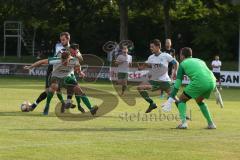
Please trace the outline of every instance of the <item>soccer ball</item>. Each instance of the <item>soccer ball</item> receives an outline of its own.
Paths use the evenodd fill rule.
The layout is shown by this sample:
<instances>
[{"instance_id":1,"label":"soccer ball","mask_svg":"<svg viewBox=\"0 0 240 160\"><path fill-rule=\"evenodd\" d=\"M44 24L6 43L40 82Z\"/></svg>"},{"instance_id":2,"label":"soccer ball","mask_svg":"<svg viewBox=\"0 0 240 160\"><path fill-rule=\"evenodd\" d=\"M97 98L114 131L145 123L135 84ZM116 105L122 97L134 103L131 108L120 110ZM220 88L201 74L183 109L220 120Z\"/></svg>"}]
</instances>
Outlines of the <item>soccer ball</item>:
<instances>
[{"instance_id":1,"label":"soccer ball","mask_svg":"<svg viewBox=\"0 0 240 160\"><path fill-rule=\"evenodd\" d=\"M31 103L28 101L24 101L20 106L21 111L24 112L29 112L30 110Z\"/></svg>"}]
</instances>

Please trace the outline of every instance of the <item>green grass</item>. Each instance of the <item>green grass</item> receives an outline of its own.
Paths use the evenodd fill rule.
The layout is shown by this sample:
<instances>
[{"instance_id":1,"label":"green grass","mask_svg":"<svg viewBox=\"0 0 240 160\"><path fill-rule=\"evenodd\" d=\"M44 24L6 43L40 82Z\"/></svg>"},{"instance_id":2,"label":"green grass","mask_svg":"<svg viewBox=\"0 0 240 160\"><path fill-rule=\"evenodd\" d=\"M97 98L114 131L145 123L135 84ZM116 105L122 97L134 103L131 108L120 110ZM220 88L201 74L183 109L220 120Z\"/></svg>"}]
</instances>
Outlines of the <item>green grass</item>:
<instances>
[{"instance_id":1,"label":"green grass","mask_svg":"<svg viewBox=\"0 0 240 160\"><path fill-rule=\"evenodd\" d=\"M121 119L120 115L127 113L132 114L140 112L142 115L147 107L147 103L138 97L136 106L129 106L118 97L119 103L115 109L106 115L87 121L64 121L58 118L54 113L54 105L58 102L55 97L52 103L51 112L49 116L42 116L42 112L45 102L41 103L35 111L30 113L23 113L19 111L19 106L25 99L33 101L44 88L44 83L42 79L30 78L32 79L11 77L0 77L0 160L50 160L55 159L60 160L81 159L124 160L122 159L133 160L161 159L208 160L239 159L240 155L240 127L239 123L240 119L240 103L239 98L240 90L224 88L222 92L225 104L225 108L221 109L216 105L213 96L207 101L218 129L216 130L205 130L206 123L200 111L194 101L190 101L188 105L191 110L193 120L189 122L189 130L180 130L172 129L179 123L175 120L169 121L133 121ZM109 83L81 83L81 85L101 90L103 91L95 94L102 94L102 97L108 97L107 93L117 95ZM92 103L99 104L102 100L91 97ZM155 99L158 105L164 101L156 97ZM174 106L172 114L178 114ZM157 109L153 113L159 114ZM106 100L111 102L111 98Z\"/></svg>"}]
</instances>

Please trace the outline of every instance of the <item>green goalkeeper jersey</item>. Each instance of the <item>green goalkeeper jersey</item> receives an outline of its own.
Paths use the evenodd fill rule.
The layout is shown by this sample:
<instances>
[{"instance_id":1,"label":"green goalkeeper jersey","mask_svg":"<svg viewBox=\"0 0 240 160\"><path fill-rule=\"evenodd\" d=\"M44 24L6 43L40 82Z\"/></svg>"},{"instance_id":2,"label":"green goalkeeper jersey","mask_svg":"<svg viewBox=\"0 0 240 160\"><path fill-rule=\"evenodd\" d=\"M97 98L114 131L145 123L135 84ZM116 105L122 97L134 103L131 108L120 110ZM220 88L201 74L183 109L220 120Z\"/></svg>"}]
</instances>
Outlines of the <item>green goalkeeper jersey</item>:
<instances>
[{"instance_id":1,"label":"green goalkeeper jersey","mask_svg":"<svg viewBox=\"0 0 240 160\"><path fill-rule=\"evenodd\" d=\"M210 71L205 62L199 59L195 58L188 58L186 59L180 63L179 68L177 74L177 78L174 85L174 87L177 91L180 88L184 75L188 76L190 80L190 84L188 88L192 89L193 89L193 85L195 89L202 90L203 88L203 90L210 86L211 87L215 85L216 83L215 77L214 76L212 72ZM172 96L176 95L176 92L172 94ZM191 85L191 88L190 87Z\"/></svg>"}]
</instances>

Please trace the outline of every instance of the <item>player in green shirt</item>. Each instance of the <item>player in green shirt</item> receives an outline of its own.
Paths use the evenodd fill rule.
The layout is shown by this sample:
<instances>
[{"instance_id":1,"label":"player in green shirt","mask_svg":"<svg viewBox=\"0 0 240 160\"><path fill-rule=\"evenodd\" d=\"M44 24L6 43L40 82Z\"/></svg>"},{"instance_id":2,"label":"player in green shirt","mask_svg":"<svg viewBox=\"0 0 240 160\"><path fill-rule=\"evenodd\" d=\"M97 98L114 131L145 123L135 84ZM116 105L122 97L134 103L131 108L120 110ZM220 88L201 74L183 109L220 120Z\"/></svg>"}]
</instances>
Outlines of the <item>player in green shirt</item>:
<instances>
[{"instance_id":1,"label":"player in green shirt","mask_svg":"<svg viewBox=\"0 0 240 160\"><path fill-rule=\"evenodd\" d=\"M183 92L179 98L178 107L179 112L182 123L176 128L181 129L187 129L188 127L186 119L186 102L192 98L195 99L196 102L200 108L201 111L203 115L206 119L208 123L208 129L216 129L216 126L213 121L207 105L204 101L205 97L207 100L210 96L211 92L215 89L216 89L216 81L214 76L207 66L204 61L201 60L196 58L192 58L192 52L191 48L186 47L181 50L180 56L181 62L177 73L177 77L173 88L170 96L168 100L163 106L163 111L167 111L166 112L171 110L171 105L174 101L173 97L175 97L181 85L184 75L188 76L190 79L190 84L189 84L184 88ZM219 94L217 96L221 106L223 105L221 100L221 96L218 91L215 91Z\"/></svg>"}]
</instances>

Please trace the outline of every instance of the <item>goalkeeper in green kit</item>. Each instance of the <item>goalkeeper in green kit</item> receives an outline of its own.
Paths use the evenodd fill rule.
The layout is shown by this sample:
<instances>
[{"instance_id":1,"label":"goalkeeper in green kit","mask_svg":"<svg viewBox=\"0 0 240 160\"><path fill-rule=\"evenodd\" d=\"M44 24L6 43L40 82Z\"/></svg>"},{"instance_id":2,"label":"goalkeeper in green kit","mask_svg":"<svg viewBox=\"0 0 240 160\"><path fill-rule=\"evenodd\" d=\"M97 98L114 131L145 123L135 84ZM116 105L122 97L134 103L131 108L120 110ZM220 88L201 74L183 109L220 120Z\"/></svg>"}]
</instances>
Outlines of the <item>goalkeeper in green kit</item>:
<instances>
[{"instance_id":1,"label":"goalkeeper in green kit","mask_svg":"<svg viewBox=\"0 0 240 160\"><path fill-rule=\"evenodd\" d=\"M186 102L192 98L195 99L195 100L199 107L208 124L207 129L216 129L216 126L213 121L207 105L204 101L205 97L207 99L209 98L212 91L215 90L216 99L219 104L223 107L223 103L221 97L221 96L216 87L216 82L215 78L213 74L208 68L204 61L201 60L196 58L192 58L192 52L191 48L186 47L181 50L180 57L181 62L178 69L177 76L175 83L171 92L171 94L166 103L164 103L162 107L163 111L167 112L171 110L171 105L174 101L175 102L173 98L175 97L181 85L184 75L188 76L190 79L190 84L189 84L184 88L183 92L179 98L178 107L178 109L180 114L181 124L176 128L179 129L187 129L188 125L186 119Z\"/></svg>"}]
</instances>

